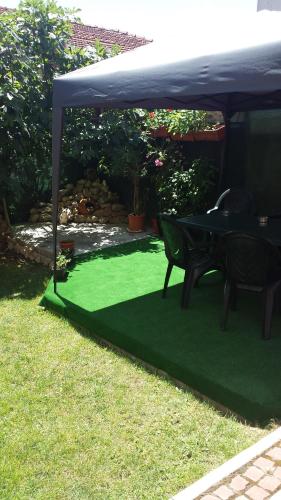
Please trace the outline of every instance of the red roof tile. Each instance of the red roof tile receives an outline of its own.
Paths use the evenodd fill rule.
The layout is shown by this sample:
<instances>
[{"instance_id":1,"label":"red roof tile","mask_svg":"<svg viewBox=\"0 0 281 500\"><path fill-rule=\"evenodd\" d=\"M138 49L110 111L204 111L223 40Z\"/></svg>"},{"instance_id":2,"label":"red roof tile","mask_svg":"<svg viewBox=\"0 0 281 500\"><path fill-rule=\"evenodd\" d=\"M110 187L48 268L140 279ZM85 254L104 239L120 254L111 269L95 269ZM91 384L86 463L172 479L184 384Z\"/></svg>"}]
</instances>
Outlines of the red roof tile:
<instances>
[{"instance_id":1,"label":"red roof tile","mask_svg":"<svg viewBox=\"0 0 281 500\"><path fill-rule=\"evenodd\" d=\"M151 42L151 40L115 30L111 30L95 26L81 25L83 24L73 23L73 33L72 40L73 44L77 46L84 47L88 45L93 45L97 39L107 48L111 48L113 44L114 45L119 45L122 51L125 51L133 49L139 46L147 44Z\"/></svg>"},{"instance_id":2,"label":"red roof tile","mask_svg":"<svg viewBox=\"0 0 281 500\"><path fill-rule=\"evenodd\" d=\"M121 52L131 50L137 47L148 44L152 41L145 38L116 30L107 29L96 26L91 26L78 23L72 23L73 30L73 34L71 38L73 45L80 47L84 47L95 44L96 40L98 40L109 50L113 45L117 45L121 48ZM0 14L11 9L0 6Z\"/></svg>"}]
</instances>

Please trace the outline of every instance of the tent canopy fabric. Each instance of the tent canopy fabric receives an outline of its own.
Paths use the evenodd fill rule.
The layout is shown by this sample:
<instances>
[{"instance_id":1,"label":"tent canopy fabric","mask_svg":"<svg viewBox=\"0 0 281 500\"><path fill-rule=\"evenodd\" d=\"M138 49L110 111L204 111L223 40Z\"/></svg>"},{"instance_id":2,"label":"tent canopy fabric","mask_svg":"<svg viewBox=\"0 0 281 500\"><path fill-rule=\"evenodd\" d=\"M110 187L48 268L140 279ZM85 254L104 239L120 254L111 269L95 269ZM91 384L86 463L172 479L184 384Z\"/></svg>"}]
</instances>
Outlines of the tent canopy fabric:
<instances>
[{"instance_id":1,"label":"tent canopy fabric","mask_svg":"<svg viewBox=\"0 0 281 500\"><path fill-rule=\"evenodd\" d=\"M233 112L255 109L281 108L281 41L274 42L226 51L221 50L203 55L195 48L185 50L185 55L189 50L191 55L183 56L166 53L155 43L75 71L54 79L53 107L74 107L123 108L160 108L216 110Z\"/></svg>"}]
</instances>

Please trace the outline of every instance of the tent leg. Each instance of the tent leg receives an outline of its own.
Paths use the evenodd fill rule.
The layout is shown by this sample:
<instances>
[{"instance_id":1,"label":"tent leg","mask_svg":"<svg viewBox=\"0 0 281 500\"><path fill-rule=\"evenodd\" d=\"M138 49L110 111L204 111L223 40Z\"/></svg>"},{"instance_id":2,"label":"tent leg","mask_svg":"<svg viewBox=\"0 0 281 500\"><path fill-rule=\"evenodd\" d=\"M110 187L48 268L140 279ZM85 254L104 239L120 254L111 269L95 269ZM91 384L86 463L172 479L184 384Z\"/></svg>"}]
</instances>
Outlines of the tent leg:
<instances>
[{"instance_id":1,"label":"tent leg","mask_svg":"<svg viewBox=\"0 0 281 500\"><path fill-rule=\"evenodd\" d=\"M61 148L63 125L63 108L54 107L52 115L52 196L53 210L52 214L53 236L53 261L54 283L54 292L57 292L56 272L57 250L57 231L58 209L58 196L59 192L60 172L60 164Z\"/></svg>"},{"instance_id":2,"label":"tent leg","mask_svg":"<svg viewBox=\"0 0 281 500\"><path fill-rule=\"evenodd\" d=\"M227 150L229 137L230 127L230 120L232 115L233 114L226 111L223 114L225 126L225 135L221 151L220 165L219 172L218 191L219 195L222 192L223 188L223 179L224 173L226 166Z\"/></svg>"}]
</instances>

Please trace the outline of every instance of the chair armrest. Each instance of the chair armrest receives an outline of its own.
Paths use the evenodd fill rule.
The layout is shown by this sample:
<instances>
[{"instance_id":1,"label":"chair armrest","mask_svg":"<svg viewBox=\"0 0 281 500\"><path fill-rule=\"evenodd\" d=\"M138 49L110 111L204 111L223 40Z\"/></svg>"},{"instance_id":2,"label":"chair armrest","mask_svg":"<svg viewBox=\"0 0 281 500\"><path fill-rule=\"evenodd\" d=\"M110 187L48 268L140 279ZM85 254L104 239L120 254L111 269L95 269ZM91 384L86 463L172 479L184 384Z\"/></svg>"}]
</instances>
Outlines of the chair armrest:
<instances>
[{"instance_id":1,"label":"chair armrest","mask_svg":"<svg viewBox=\"0 0 281 500\"><path fill-rule=\"evenodd\" d=\"M207 214L209 214L214 211L218 209L222 201L230 191L230 188L226 190L221 194L216 202L215 206L211 209L207 211Z\"/></svg>"},{"instance_id":2,"label":"chair armrest","mask_svg":"<svg viewBox=\"0 0 281 500\"><path fill-rule=\"evenodd\" d=\"M213 207L212 209L210 209L206 212L207 214L208 215L212 213L213 212L217 211L219 207L217 206Z\"/></svg>"}]
</instances>

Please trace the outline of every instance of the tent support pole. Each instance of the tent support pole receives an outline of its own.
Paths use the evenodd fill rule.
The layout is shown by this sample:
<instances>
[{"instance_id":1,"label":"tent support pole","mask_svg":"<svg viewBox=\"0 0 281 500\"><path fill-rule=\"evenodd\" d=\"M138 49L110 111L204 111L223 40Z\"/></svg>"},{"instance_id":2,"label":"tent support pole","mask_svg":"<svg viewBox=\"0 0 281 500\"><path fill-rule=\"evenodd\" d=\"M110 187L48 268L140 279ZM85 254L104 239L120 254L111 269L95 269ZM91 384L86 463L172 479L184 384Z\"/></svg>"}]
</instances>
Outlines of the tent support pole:
<instances>
[{"instance_id":1,"label":"tent support pole","mask_svg":"<svg viewBox=\"0 0 281 500\"><path fill-rule=\"evenodd\" d=\"M228 143L229 139L230 125L230 120L232 115L233 114L226 110L223 113L224 122L225 126L225 135L221 150L220 163L219 172L218 189L218 193L221 193L223 188L222 183L223 185L223 177L226 166L227 152Z\"/></svg>"},{"instance_id":2,"label":"tent support pole","mask_svg":"<svg viewBox=\"0 0 281 500\"><path fill-rule=\"evenodd\" d=\"M58 197L59 193L60 171L60 167L61 145L62 141L63 121L63 108L59 107L54 107L52 114L52 183L52 196L53 210L52 215L53 237L53 269L54 275L53 279L54 285L54 292L57 292L56 270L57 258L57 232L58 210Z\"/></svg>"}]
</instances>

